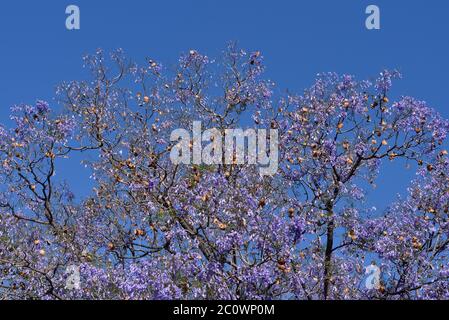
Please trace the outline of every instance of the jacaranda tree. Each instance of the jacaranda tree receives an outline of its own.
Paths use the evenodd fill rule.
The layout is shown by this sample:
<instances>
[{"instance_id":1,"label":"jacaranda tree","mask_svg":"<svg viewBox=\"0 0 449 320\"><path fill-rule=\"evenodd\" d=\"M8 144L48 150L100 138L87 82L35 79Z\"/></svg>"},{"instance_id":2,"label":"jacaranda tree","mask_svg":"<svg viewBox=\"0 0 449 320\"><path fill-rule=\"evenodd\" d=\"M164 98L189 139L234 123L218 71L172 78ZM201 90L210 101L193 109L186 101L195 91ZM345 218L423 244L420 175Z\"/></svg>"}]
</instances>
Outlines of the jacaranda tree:
<instances>
[{"instance_id":1,"label":"jacaranda tree","mask_svg":"<svg viewBox=\"0 0 449 320\"><path fill-rule=\"evenodd\" d=\"M12 107L12 124L0 127L0 298L11 299L440 299L449 298L449 161L444 146L449 123L423 102L407 96L395 100L390 92L392 81L400 76L398 72L383 71L376 81L358 81L350 75L320 74L313 86L299 95L279 91L273 83L264 78L261 52L247 53L230 44L220 59L212 60L193 49L181 57L176 67L165 68L158 62L149 59L141 66L129 61L120 50L106 58L101 50L85 58L85 65L91 72L91 80L62 83L58 88L54 107L43 101ZM253 164L190 165L175 164L169 159L175 145L169 136L175 128L191 129L193 121L200 121L206 129L253 128L276 129L279 133L279 168L273 176L262 176ZM365 201L385 163L395 161L399 171L407 166L418 171L407 192L383 212L377 212ZM90 170L90 180L73 182L74 171ZM366 269L370 266L377 270L373 282L367 281ZM79 270L79 284L69 285L73 270ZM69 158L82 163L79 167L70 164L71 174L67 174Z\"/></svg>"}]
</instances>

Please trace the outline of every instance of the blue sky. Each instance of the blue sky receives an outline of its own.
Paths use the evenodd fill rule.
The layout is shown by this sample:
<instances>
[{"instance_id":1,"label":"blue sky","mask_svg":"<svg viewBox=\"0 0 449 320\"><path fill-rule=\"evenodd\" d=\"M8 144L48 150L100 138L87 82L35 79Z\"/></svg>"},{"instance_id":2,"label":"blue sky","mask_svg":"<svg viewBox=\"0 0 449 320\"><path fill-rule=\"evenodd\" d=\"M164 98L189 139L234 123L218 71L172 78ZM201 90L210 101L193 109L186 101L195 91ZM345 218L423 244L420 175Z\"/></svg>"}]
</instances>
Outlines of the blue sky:
<instances>
[{"instance_id":1,"label":"blue sky","mask_svg":"<svg viewBox=\"0 0 449 320\"><path fill-rule=\"evenodd\" d=\"M229 40L236 40L242 48L262 51L267 65L267 76L283 88L299 92L311 84L317 73L330 71L353 74L360 78L376 76L383 68L398 68L405 78L395 85L396 95L407 94L425 100L449 119L448 95L449 89L449 2L441 0L419 1L394 0L338 0L277 1L255 0L209 0L149 1L137 0L119 1L93 0L52 1L48 0L32 1L14 0L0 3L0 122L7 122L10 106L16 103L32 103L38 98L52 101L55 85L61 81L84 78L87 74L82 68L81 56L100 47L109 50L122 47L129 56L138 60L150 56L167 65L175 63L179 54L193 48L213 56L218 54ZM373 194L372 201L380 206L394 198L396 193L405 187L413 172L398 169L399 164L388 167L378 182L379 188ZM77 4L81 11L81 31L68 31L65 27L65 7L70 4ZM371 32L365 28L365 8L370 4L377 4L381 10L381 30ZM82 188L82 182L75 182L76 188Z\"/></svg>"}]
</instances>

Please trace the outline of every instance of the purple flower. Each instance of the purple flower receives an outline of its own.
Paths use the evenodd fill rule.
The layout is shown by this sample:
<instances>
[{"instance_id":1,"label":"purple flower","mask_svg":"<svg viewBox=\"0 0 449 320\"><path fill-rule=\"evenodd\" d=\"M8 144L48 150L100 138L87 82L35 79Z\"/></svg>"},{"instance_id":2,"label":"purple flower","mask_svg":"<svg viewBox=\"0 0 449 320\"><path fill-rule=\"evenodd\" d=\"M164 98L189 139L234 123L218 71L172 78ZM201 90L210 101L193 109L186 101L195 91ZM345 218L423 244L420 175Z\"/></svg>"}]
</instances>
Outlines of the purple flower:
<instances>
[{"instance_id":1,"label":"purple flower","mask_svg":"<svg viewBox=\"0 0 449 320\"><path fill-rule=\"evenodd\" d=\"M36 103L36 109L39 114L45 114L49 112L50 110L49 104L45 101L39 100Z\"/></svg>"}]
</instances>

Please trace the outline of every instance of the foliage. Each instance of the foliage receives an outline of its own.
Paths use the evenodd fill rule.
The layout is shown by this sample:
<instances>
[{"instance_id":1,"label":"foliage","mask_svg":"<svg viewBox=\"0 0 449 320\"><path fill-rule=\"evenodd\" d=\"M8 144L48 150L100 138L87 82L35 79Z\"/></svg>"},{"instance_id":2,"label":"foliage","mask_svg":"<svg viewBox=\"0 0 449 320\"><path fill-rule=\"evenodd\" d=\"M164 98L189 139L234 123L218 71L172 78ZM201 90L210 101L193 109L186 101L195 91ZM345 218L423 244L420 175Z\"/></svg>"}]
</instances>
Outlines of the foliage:
<instances>
[{"instance_id":1,"label":"foliage","mask_svg":"<svg viewBox=\"0 0 449 320\"><path fill-rule=\"evenodd\" d=\"M106 58L101 50L85 58L85 65L91 72L91 81L76 81L60 84L56 97L63 110L56 113L45 101L12 108L13 127L0 127L0 296L6 299L388 299L449 299L448 265L449 225L449 161L442 147L449 124L423 102L410 97L389 101L392 81L400 76L397 72L383 71L375 82L357 81L352 75L320 74L313 86L302 94L278 94L273 83L263 78L263 62L260 52L248 53L230 45L219 60L212 60L194 50L181 57L174 71L150 59L142 66L129 62L120 50ZM260 177L254 165L178 166L171 163L169 156L171 150L170 133L174 128L189 128L195 119L220 130L242 126L279 129L280 142L280 171L272 177ZM405 161L419 171L405 198L397 200L381 215L366 206L365 197L386 161ZM80 199L56 173L66 158L80 159L91 170L93 189L88 197ZM373 291L365 287L365 268L373 261L382 271L380 285ZM81 289L66 289L67 266L80 266Z\"/></svg>"}]
</instances>

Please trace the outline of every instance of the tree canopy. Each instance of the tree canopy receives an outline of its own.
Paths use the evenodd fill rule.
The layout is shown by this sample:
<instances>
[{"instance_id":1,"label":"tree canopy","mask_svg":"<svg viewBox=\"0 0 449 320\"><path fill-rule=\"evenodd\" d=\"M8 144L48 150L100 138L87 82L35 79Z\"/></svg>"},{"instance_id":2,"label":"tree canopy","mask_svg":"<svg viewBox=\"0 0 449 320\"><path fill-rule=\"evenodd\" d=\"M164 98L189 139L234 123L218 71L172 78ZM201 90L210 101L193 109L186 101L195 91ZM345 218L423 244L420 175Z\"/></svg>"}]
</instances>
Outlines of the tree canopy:
<instances>
[{"instance_id":1,"label":"tree canopy","mask_svg":"<svg viewBox=\"0 0 449 320\"><path fill-rule=\"evenodd\" d=\"M192 49L180 58L175 68L166 68L150 58L141 65L130 61L120 49L107 56L101 50L83 59L91 80L62 83L57 89L55 107L44 101L12 107L12 126L0 126L0 297L7 299L395 299L449 299L449 160L444 145L449 123L424 102L412 97L401 97L393 101L392 82L401 77L397 71L382 71L375 81L360 81L351 75L321 74L310 88L301 93L282 92L264 76L263 58L260 52L248 53L231 44L216 61ZM193 121L201 121L204 127L221 130L244 127L279 130L279 167L275 175L262 177L254 164L173 164L169 156L174 144L169 137L175 128L191 129ZM385 164L390 161L402 162L417 170L416 178L407 190L407 195L390 204L384 212L375 212L365 200ZM84 184L93 186L87 197L81 197L59 170L65 159L82 159L92 178ZM374 287L366 286L366 266L379 267L378 283ZM66 286L71 265L79 268L80 285L75 288Z\"/></svg>"}]
</instances>

